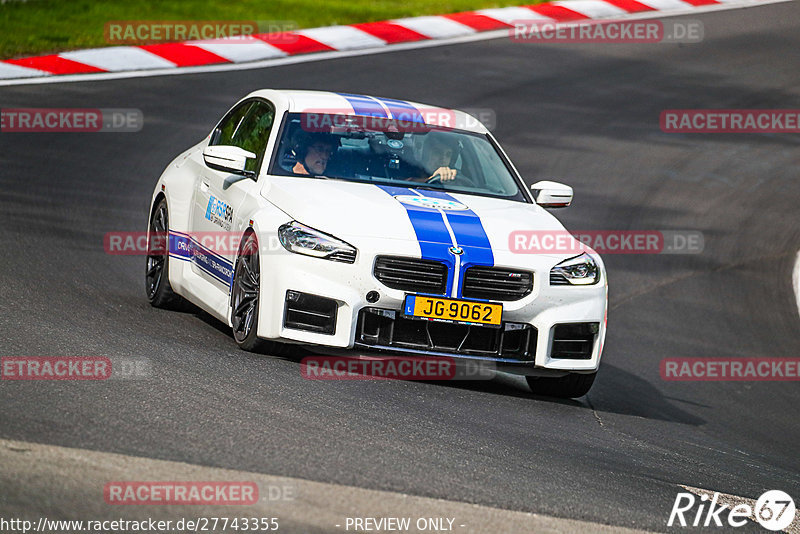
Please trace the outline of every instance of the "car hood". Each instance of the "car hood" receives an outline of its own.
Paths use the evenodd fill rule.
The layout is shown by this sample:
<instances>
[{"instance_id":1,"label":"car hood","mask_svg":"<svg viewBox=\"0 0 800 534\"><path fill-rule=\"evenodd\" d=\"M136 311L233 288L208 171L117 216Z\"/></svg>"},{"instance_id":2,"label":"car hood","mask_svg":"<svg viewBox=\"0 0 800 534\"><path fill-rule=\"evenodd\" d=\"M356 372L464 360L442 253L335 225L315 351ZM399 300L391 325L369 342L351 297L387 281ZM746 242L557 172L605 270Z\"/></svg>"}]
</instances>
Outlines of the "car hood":
<instances>
[{"instance_id":1,"label":"car hood","mask_svg":"<svg viewBox=\"0 0 800 534\"><path fill-rule=\"evenodd\" d=\"M377 185L316 178L270 176L266 186L262 190L262 196L298 222L348 241L360 237L405 240L426 240L451 244L451 231L427 231L425 225L437 223L443 228L441 212L430 208L431 204L443 206L460 246L481 246L487 240L493 250L509 250L509 235L515 231L563 231L564 227L548 212L534 204L450 192L446 194L437 191L415 190L403 187L382 187Z\"/></svg>"}]
</instances>

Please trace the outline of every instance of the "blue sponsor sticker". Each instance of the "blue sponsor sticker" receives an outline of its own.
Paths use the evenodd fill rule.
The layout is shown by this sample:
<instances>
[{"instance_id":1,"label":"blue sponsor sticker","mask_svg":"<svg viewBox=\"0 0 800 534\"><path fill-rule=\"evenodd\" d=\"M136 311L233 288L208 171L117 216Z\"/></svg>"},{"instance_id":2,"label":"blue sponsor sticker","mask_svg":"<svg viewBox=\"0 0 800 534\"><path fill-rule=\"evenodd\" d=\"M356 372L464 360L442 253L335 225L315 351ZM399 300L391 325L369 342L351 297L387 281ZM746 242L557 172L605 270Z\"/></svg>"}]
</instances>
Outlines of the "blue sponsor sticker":
<instances>
[{"instance_id":1,"label":"blue sponsor sticker","mask_svg":"<svg viewBox=\"0 0 800 534\"><path fill-rule=\"evenodd\" d=\"M230 229L233 216L233 209L228 204L212 195L211 195L206 209L205 218L210 221L226 229Z\"/></svg>"}]
</instances>

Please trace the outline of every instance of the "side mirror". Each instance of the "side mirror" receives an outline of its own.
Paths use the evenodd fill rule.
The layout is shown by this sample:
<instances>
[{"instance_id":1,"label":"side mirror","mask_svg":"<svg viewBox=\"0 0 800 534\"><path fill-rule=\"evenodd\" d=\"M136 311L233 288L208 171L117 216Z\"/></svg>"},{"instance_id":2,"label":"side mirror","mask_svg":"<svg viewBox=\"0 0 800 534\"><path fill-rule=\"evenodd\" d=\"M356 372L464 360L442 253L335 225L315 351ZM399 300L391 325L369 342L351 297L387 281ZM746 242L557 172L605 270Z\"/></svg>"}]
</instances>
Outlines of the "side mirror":
<instances>
[{"instance_id":1,"label":"side mirror","mask_svg":"<svg viewBox=\"0 0 800 534\"><path fill-rule=\"evenodd\" d=\"M531 185L532 194L536 203L542 207L551 208L556 208L567 207L571 204L573 197L573 191L572 187L557 182L549 181L540 181Z\"/></svg>"},{"instance_id":2,"label":"side mirror","mask_svg":"<svg viewBox=\"0 0 800 534\"><path fill-rule=\"evenodd\" d=\"M207 146L203 151L203 155L206 165L210 168L242 175L253 178L256 172L245 170L246 164L248 159L255 159L256 155L239 147L223 145Z\"/></svg>"}]
</instances>

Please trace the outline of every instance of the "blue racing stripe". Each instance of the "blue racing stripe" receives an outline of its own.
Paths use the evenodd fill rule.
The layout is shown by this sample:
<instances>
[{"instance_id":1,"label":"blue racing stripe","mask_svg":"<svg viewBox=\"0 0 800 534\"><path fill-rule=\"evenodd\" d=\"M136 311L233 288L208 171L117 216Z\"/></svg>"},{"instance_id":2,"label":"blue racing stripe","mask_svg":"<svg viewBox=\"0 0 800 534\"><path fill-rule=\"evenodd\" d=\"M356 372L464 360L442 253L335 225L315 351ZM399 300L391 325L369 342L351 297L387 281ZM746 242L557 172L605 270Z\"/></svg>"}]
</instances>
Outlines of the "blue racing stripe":
<instances>
[{"instance_id":1,"label":"blue racing stripe","mask_svg":"<svg viewBox=\"0 0 800 534\"><path fill-rule=\"evenodd\" d=\"M443 210L453 231L457 244L465 251L461 256L459 279L459 286L457 290L457 296L462 297L461 287L466 269L472 266L494 266L494 257L489 239L483 227L479 216L471 210ZM449 194L441 191L423 190L419 195L447 201L460 202ZM412 190L407 193L394 193L397 194L415 194ZM451 256L448 249L447 255ZM405 207L409 209L410 205Z\"/></svg>"},{"instance_id":2,"label":"blue racing stripe","mask_svg":"<svg viewBox=\"0 0 800 534\"><path fill-rule=\"evenodd\" d=\"M359 95L343 93L336 93L348 100L357 115L384 118L389 118L385 110L375 99Z\"/></svg>"},{"instance_id":3,"label":"blue racing stripe","mask_svg":"<svg viewBox=\"0 0 800 534\"><path fill-rule=\"evenodd\" d=\"M447 265L448 271L446 295L451 295L455 271L455 259L449 250L452 246L452 239L439 211L435 209L400 203L406 210L419 242L422 258L428 260L438 261ZM381 189L392 196L403 195L418 196L412 190L402 187L387 186L377 185Z\"/></svg>"},{"instance_id":4,"label":"blue racing stripe","mask_svg":"<svg viewBox=\"0 0 800 534\"><path fill-rule=\"evenodd\" d=\"M417 108L406 102L394 99L380 98L379 100L389 109L393 119L400 121L423 123L425 122L423 117Z\"/></svg>"},{"instance_id":5,"label":"blue racing stripe","mask_svg":"<svg viewBox=\"0 0 800 534\"><path fill-rule=\"evenodd\" d=\"M233 266L228 260L209 249L203 246L193 236L172 230L169 233L169 256L186 261L190 261L219 281L231 287L233 276Z\"/></svg>"}]
</instances>

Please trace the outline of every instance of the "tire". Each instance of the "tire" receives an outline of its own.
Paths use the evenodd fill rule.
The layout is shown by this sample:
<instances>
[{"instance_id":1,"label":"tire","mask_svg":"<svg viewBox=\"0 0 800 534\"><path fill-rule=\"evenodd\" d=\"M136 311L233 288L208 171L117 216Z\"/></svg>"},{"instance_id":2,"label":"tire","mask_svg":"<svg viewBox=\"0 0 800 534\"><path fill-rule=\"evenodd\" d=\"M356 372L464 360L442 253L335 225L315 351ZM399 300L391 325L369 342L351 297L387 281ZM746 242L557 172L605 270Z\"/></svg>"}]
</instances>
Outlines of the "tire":
<instances>
[{"instance_id":1,"label":"tire","mask_svg":"<svg viewBox=\"0 0 800 534\"><path fill-rule=\"evenodd\" d=\"M231 290L231 321L234 339L239 347L246 351L257 352L264 349L264 344L257 336L257 330L260 295L260 266L258 246L258 242L254 233L249 233L245 238L237 256Z\"/></svg>"},{"instance_id":2,"label":"tire","mask_svg":"<svg viewBox=\"0 0 800 534\"><path fill-rule=\"evenodd\" d=\"M156 205L152 212L148 226L148 244L152 251L148 249L145 274L145 288L148 299L151 305L158 308L173 309L179 308L184 302L180 296L173 292L169 282L169 256L168 233L169 225L166 199L162 198Z\"/></svg>"},{"instance_id":3,"label":"tire","mask_svg":"<svg viewBox=\"0 0 800 534\"><path fill-rule=\"evenodd\" d=\"M595 379L597 372L588 374L570 373L566 376L554 378L550 377L544 377L526 376L527 383L534 394L543 396L547 396L561 398L578 398L587 394L591 388Z\"/></svg>"},{"instance_id":4,"label":"tire","mask_svg":"<svg viewBox=\"0 0 800 534\"><path fill-rule=\"evenodd\" d=\"M238 346L245 351L280 356L294 356L298 351L296 347L292 345L258 338L257 333L258 320L260 309L260 258L258 242L255 233L250 232L246 235L237 256L231 290L231 321L234 339Z\"/></svg>"}]
</instances>

